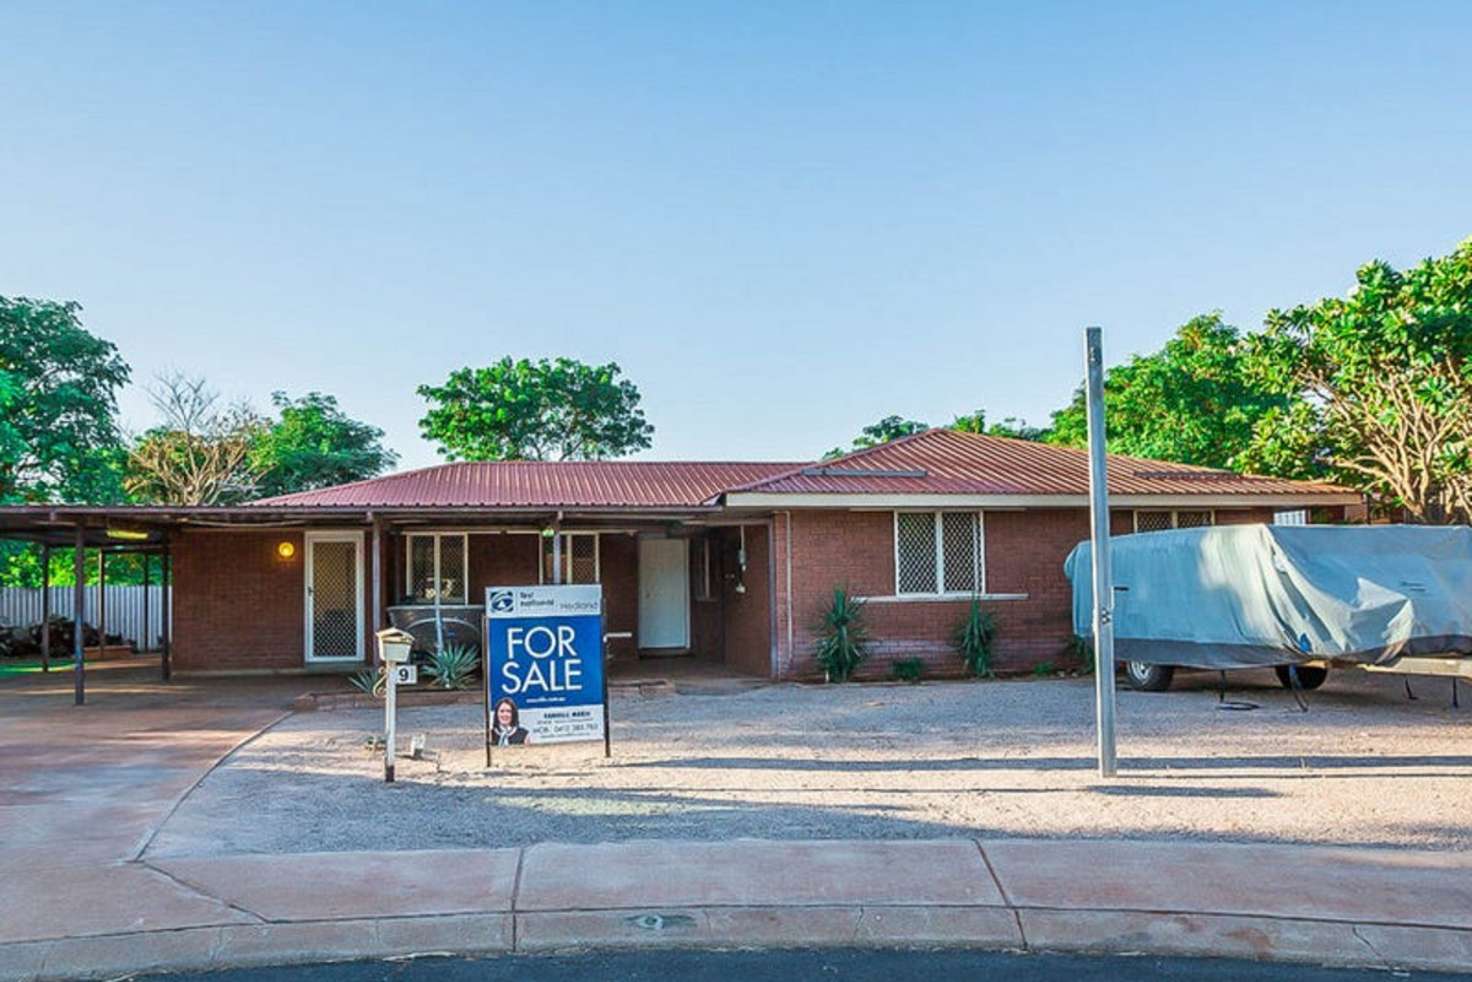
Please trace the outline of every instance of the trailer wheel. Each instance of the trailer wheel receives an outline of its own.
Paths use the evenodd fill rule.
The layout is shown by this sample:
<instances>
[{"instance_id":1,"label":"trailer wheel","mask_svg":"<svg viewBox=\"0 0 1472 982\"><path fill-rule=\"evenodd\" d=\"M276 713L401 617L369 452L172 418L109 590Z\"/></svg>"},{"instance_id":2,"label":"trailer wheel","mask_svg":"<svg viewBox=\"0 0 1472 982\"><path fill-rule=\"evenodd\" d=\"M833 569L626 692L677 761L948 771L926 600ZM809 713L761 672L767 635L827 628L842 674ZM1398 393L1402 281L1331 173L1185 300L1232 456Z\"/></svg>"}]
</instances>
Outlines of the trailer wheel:
<instances>
[{"instance_id":1,"label":"trailer wheel","mask_svg":"<svg viewBox=\"0 0 1472 982\"><path fill-rule=\"evenodd\" d=\"M1300 688L1304 690L1313 690L1323 685L1327 677L1328 669L1320 666L1300 665L1296 668ZM1289 674L1289 666L1275 666L1275 672L1282 687L1291 689L1292 685Z\"/></svg>"},{"instance_id":2,"label":"trailer wheel","mask_svg":"<svg viewBox=\"0 0 1472 982\"><path fill-rule=\"evenodd\" d=\"M1130 687L1138 691L1159 692L1165 691L1170 687L1175 669L1173 666L1157 665L1128 660L1125 664L1125 675Z\"/></svg>"}]
</instances>

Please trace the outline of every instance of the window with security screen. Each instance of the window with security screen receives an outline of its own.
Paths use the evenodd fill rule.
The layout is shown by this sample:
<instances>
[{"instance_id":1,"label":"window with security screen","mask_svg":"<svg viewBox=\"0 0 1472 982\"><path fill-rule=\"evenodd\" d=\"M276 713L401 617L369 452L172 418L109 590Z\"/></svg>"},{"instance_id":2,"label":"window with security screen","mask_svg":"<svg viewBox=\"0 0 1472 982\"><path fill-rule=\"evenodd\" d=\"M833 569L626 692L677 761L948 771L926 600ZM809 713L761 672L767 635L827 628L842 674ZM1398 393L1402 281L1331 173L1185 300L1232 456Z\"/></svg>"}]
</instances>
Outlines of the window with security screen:
<instances>
[{"instance_id":1,"label":"window with security screen","mask_svg":"<svg viewBox=\"0 0 1472 982\"><path fill-rule=\"evenodd\" d=\"M465 603L467 598L468 565L466 533L415 533L408 536L406 579L412 601L424 603Z\"/></svg>"},{"instance_id":2,"label":"window with security screen","mask_svg":"<svg viewBox=\"0 0 1472 982\"><path fill-rule=\"evenodd\" d=\"M984 566L981 515L976 512L896 512L895 520L896 593L903 595L948 595L979 593L984 591Z\"/></svg>"},{"instance_id":3,"label":"window with security screen","mask_svg":"<svg viewBox=\"0 0 1472 982\"><path fill-rule=\"evenodd\" d=\"M1135 510L1134 515L1134 531L1139 532L1161 531L1177 528L1192 528L1216 525L1214 511L1207 509L1185 510L1158 509L1160 510Z\"/></svg>"},{"instance_id":4,"label":"window with security screen","mask_svg":"<svg viewBox=\"0 0 1472 982\"><path fill-rule=\"evenodd\" d=\"M559 533L561 558L561 582L565 584L582 584L600 582L598 533ZM548 535L542 539L542 583L552 583L556 581L555 573L554 538Z\"/></svg>"}]
</instances>

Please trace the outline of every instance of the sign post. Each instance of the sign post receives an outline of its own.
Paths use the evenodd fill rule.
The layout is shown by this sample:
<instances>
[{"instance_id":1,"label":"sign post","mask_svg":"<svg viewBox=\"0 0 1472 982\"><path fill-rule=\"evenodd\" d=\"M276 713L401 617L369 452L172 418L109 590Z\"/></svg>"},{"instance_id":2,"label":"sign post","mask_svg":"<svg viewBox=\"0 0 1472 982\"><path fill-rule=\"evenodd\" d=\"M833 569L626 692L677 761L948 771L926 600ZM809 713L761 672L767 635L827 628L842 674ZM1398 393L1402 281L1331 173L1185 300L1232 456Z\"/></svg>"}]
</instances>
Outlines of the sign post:
<instances>
[{"instance_id":1,"label":"sign post","mask_svg":"<svg viewBox=\"0 0 1472 982\"><path fill-rule=\"evenodd\" d=\"M1087 413L1091 526L1091 554L1093 605L1093 637L1095 650L1096 704L1098 767L1100 777L1114 777L1117 770L1115 731L1115 666L1112 623L1113 593L1110 557L1110 521L1108 505L1101 329L1089 326L1086 330Z\"/></svg>"},{"instance_id":2,"label":"sign post","mask_svg":"<svg viewBox=\"0 0 1472 982\"><path fill-rule=\"evenodd\" d=\"M608 700L603 655L601 586L596 584L489 587L486 595L485 650L486 748L489 767L493 747L514 747L601 740L609 754Z\"/></svg>"}]
</instances>

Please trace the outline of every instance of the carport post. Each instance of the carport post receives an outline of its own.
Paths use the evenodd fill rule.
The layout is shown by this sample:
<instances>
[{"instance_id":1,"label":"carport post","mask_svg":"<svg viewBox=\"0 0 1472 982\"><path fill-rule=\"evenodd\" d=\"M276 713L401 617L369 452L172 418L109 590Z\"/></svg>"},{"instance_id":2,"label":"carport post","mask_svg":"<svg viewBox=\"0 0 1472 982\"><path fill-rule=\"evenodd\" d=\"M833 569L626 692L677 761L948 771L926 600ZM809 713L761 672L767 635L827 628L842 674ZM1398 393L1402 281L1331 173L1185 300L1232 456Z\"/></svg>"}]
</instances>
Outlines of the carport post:
<instances>
[{"instance_id":1,"label":"carport post","mask_svg":"<svg viewBox=\"0 0 1472 982\"><path fill-rule=\"evenodd\" d=\"M1108 502L1101 331L1100 327L1087 327L1086 332L1087 418L1090 469L1089 473L1091 512L1091 554L1095 659L1098 770L1101 777L1114 777L1117 771L1115 728L1115 667L1112 618L1113 594L1110 554L1110 520Z\"/></svg>"},{"instance_id":2,"label":"carport post","mask_svg":"<svg viewBox=\"0 0 1472 982\"><path fill-rule=\"evenodd\" d=\"M104 547L99 547L98 554L98 562L99 580L98 584L99 658L105 658L106 640L106 552Z\"/></svg>"},{"instance_id":3,"label":"carport post","mask_svg":"<svg viewBox=\"0 0 1472 982\"><path fill-rule=\"evenodd\" d=\"M83 526L79 524L75 527L74 550L74 640L73 649L74 671L74 703L79 706L85 703L84 657L84 637L85 579L85 532Z\"/></svg>"},{"instance_id":4,"label":"carport post","mask_svg":"<svg viewBox=\"0 0 1472 982\"><path fill-rule=\"evenodd\" d=\"M171 646L172 574L171 546L169 537L166 532L161 558L160 594L161 636L161 674L164 681L171 680Z\"/></svg>"},{"instance_id":5,"label":"carport post","mask_svg":"<svg viewBox=\"0 0 1472 982\"><path fill-rule=\"evenodd\" d=\"M142 574L141 578L142 586L142 627L139 633L139 654L148 652L150 639L148 637L151 627L149 598L151 553L145 551L141 553L142 567Z\"/></svg>"},{"instance_id":6,"label":"carport post","mask_svg":"<svg viewBox=\"0 0 1472 982\"><path fill-rule=\"evenodd\" d=\"M49 624L51 613L49 567L50 556L49 544L43 543L41 547L42 581L42 609L41 620L42 624L41 641L42 668L43 672L49 673L50 651L50 635Z\"/></svg>"}]
</instances>

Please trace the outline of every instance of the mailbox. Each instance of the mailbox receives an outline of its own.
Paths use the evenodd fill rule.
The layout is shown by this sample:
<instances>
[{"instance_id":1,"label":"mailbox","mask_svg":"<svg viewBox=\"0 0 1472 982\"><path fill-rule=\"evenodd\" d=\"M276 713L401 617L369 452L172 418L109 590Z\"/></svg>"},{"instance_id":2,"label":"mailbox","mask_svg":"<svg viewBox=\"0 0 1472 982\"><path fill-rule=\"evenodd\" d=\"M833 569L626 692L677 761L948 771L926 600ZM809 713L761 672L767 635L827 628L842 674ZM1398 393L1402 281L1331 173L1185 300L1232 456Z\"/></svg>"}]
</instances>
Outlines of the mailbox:
<instances>
[{"instance_id":1,"label":"mailbox","mask_svg":"<svg viewBox=\"0 0 1472 982\"><path fill-rule=\"evenodd\" d=\"M406 632L395 628L389 628L375 632L378 640L380 659L386 664L400 664L409 662L411 649L414 642L413 636Z\"/></svg>"}]
</instances>

